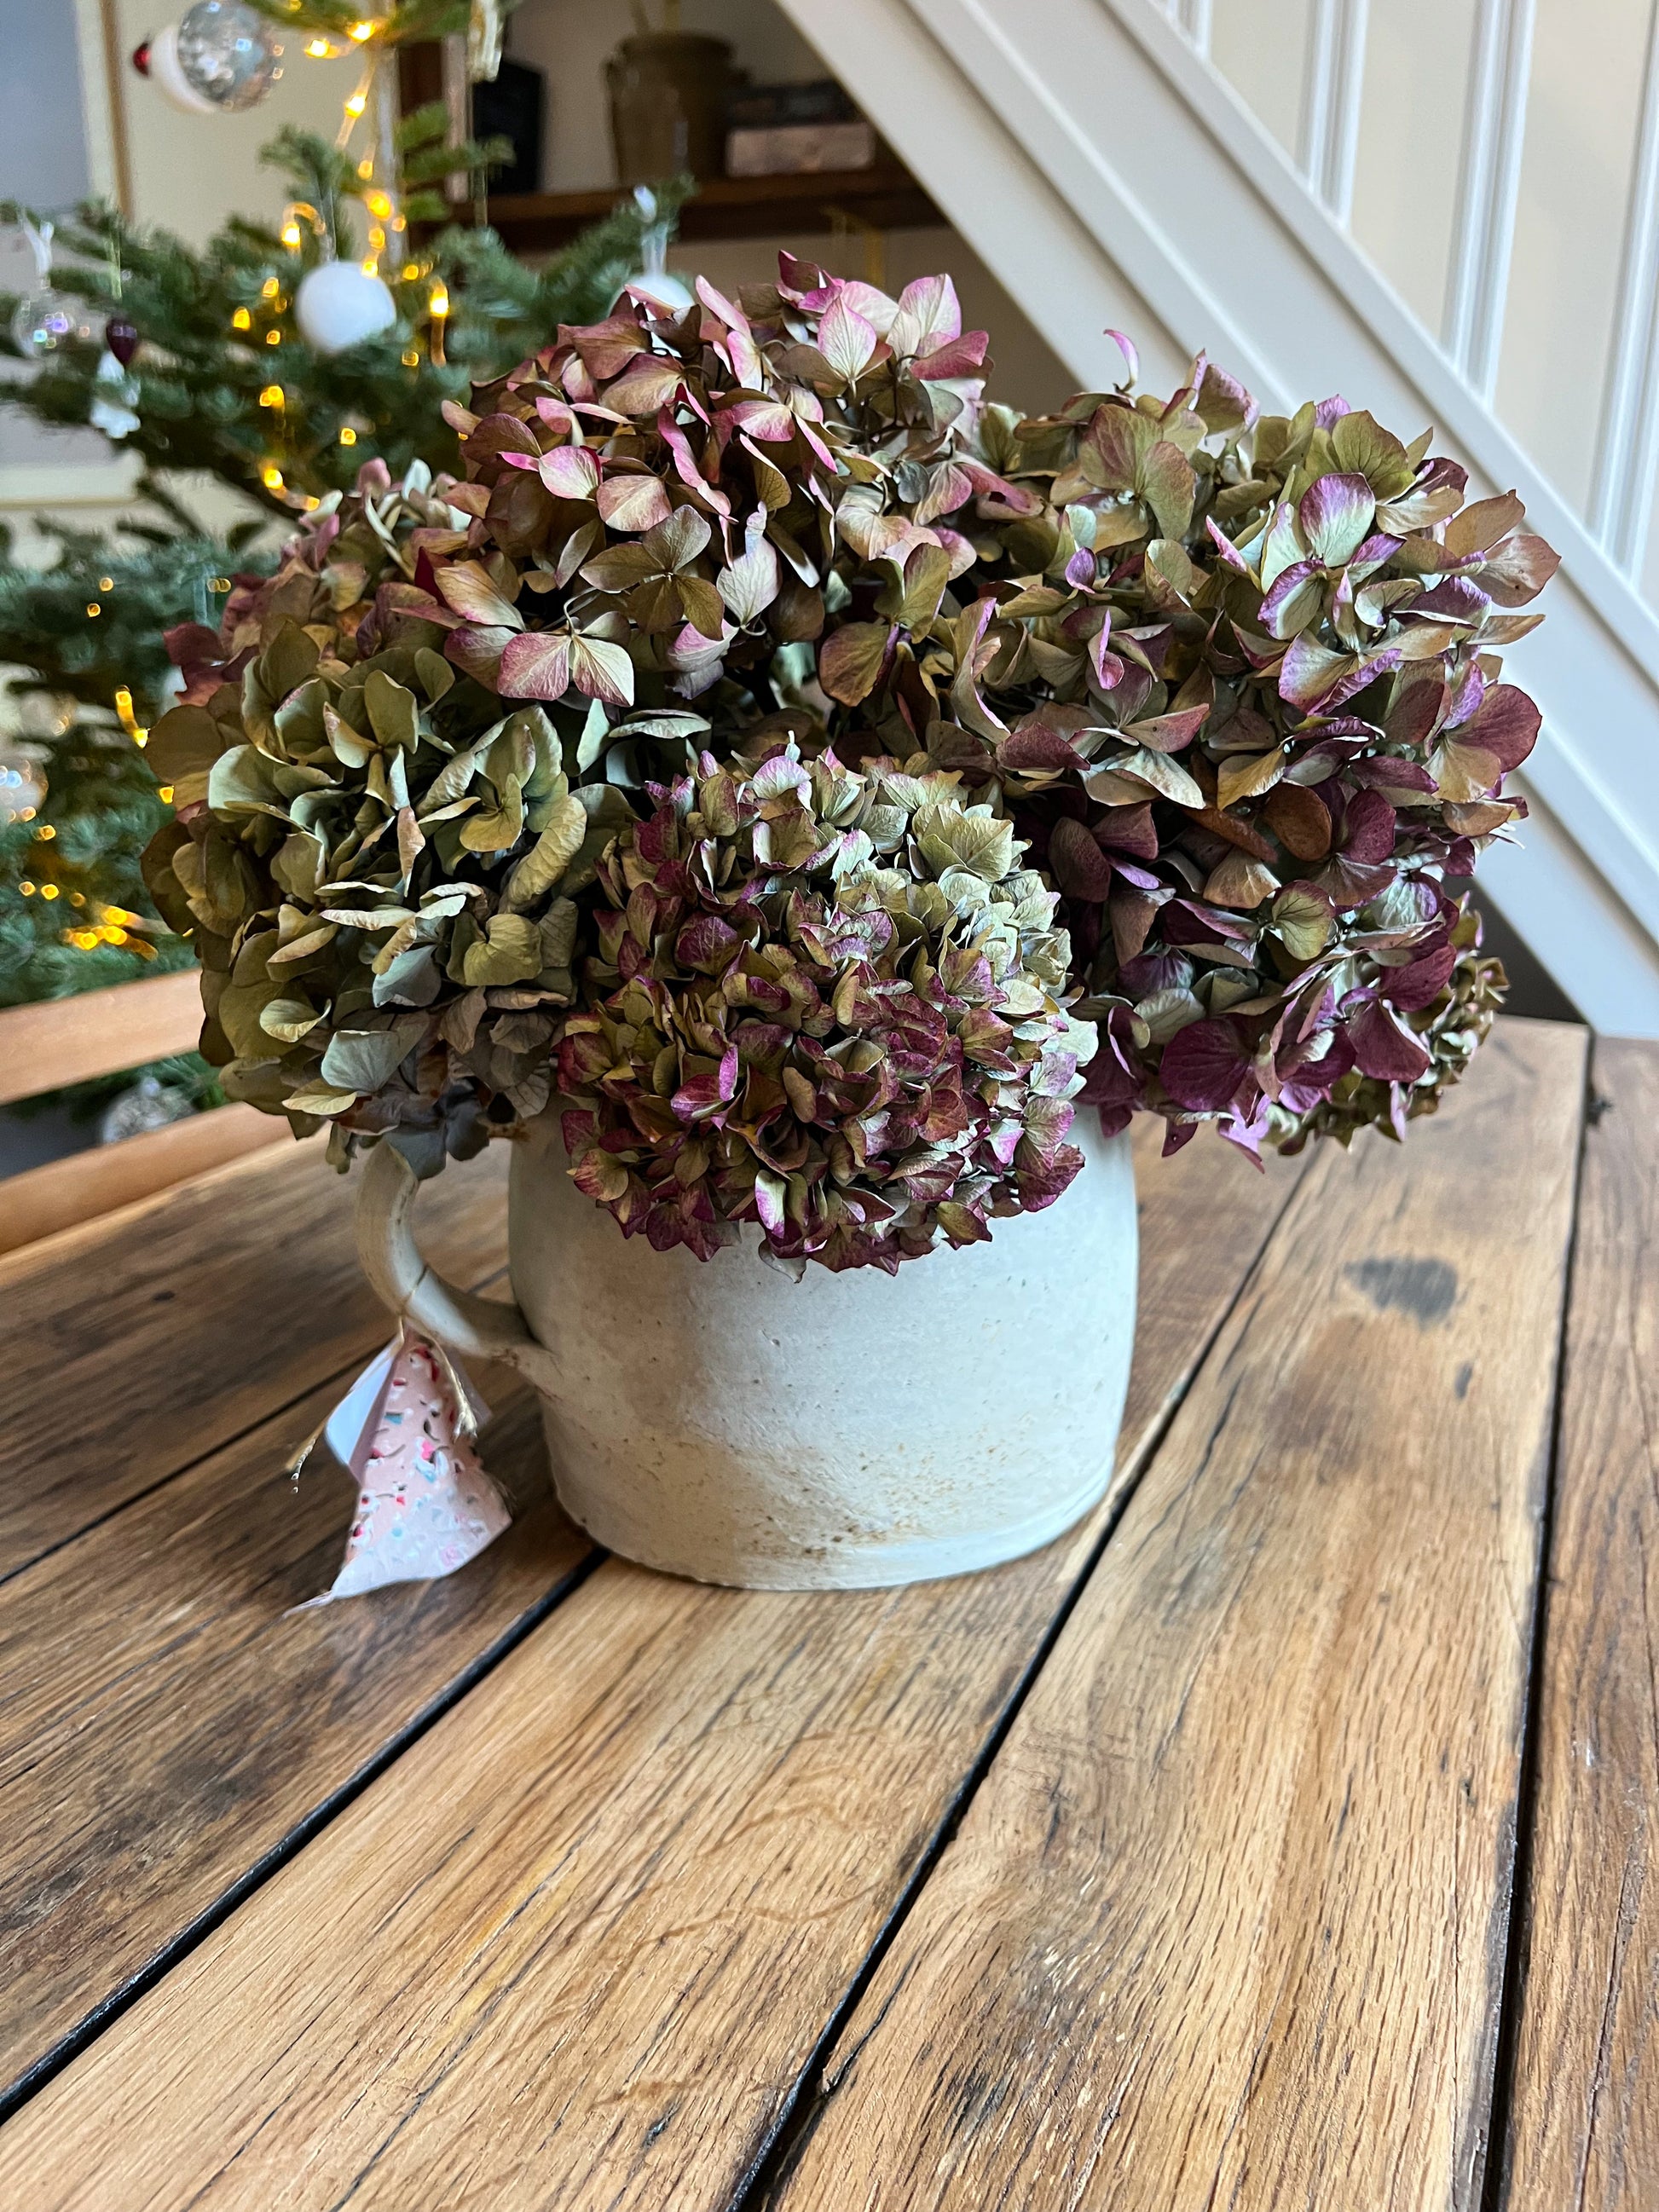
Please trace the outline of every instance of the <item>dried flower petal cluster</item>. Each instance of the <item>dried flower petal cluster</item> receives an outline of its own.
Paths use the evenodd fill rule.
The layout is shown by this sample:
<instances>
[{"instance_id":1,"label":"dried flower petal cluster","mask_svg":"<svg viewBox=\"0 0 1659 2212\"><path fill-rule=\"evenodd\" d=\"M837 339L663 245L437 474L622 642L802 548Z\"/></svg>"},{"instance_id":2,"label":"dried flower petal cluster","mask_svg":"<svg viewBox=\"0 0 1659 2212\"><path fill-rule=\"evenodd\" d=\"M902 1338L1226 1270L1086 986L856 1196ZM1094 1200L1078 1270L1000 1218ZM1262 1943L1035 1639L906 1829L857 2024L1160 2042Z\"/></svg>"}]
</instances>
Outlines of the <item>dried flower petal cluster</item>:
<instances>
[{"instance_id":1,"label":"dried flower petal cluster","mask_svg":"<svg viewBox=\"0 0 1659 2212\"><path fill-rule=\"evenodd\" d=\"M601 865L600 958L589 968L584 1006L566 1020L558 1060L563 1134L578 1186L659 1249L682 1244L705 1258L750 1220L759 1224L763 1257L891 1270L944 1237L954 1246L987 1239L989 1218L1048 1206L1083 1165L1066 1137L1097 1032L1063 1006L1071 947L1054 922L1058 895L1022 861L1012 824L988 805L967 803L955 775L886 762L854 774L826 752L807 765L793 747L740 775L708 757L619 839Z\"/></svg>"},{"instance_id":2,"label":"dried flower petal cluster","mask_svg":"<svg viewBox=\"0 0 1659 2212\"><path fill-rule=\"evenodd\" d=\"M778 1257L893 1264L936 1234L966 1239L1053 1183L1068 1092L1045 1089L1053 1041L975 1059L980 1023L1060 1021L1060 1055L1109 1132L1139 1109L1162 1115L1172 1146L1207 1121L1255 1152L1430 1111L1489 1025L1502 975L1448 885L1525 809L1504 780L1526 758L1539 714L1499 655L1539 619L1526 610L1557 564L1511 495L1466 503L1464 472L1334 399L1277 418L1202 358L1167 401L1121 386L1039 419L988 403L984 333L965 332L946 277L912 284L898 300L783 256L777 283L728 299L706 283L681 314L630 298L453 410L465 480L380 471L308 520L282 568L232 593L222 629L171 641L187 687L149 754L179 813L151 850L149 874L173 926L189 929L203 955L208 1030L228 1088L304 1127L330 1123L342 1163L360 1141L397 1142L422 1173L554 1103L562 1085L585 1101L579 1173L631 1231L710 1250L746 1218ZM955 980L972 933L960 881L1053 1006L966 1011ZM993 877L938 861L930 809L994 825L1024 855ZM679 949L732 931L732 966L688 959ZM845 996L857 939L868 981ZM916 1149L941 1145L948 1189Z\"/></svg>"},{"instance_id":3,"label":"dried flower petal cluster","mask_svg":"<svg viewBox=\"0 0 1659 2212\"><path fill-rule=\"evenodd\" d=\"M155 726L146 758L174 791L176 816L146 854L146 877L163 915L192 939L204 967L204 1049L232 1096L291 1116L301 1134L328 1122L340 1165L356 1139L390 1134L422 1174L471 1152L547 1105L558 1017L574 997L578 892L592 883L599 854L633 813L622 793L600 783L573 791L560 734L539 708L514 710L459 672L441 649L447 635L412 575L433 551L465 539L470 518L447 502L458 486L416 472L397 487L372 463L353 496L312 520L274 577L238 584L219 635L195 629L169 640L187 678L182 702Z\"/></svg>"}]
</instances>

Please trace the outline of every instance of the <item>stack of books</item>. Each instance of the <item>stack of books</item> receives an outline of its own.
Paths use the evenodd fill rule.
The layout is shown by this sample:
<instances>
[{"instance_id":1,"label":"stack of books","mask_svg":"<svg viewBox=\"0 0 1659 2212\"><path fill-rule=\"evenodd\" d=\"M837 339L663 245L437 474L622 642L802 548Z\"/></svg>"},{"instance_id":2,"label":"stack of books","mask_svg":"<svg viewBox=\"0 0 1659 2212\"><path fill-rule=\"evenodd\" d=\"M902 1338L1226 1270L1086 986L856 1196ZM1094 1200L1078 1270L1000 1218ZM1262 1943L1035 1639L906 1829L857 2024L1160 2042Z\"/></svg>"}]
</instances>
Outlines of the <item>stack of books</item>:
<instances>
[{"instance_id":1,"label":"stack of books","mask_svg":"<svg viewBox=\"0 0 1659 2212\"><path fill-rule=\"evenodd\" d=\"M733 93L727 106L726 173L732 176L769 176L861 169L874 166L878 157L878 139L872 125L860 117L842 86L832 79L773 86L744 87Z\"/></svg>"}]
</instances>

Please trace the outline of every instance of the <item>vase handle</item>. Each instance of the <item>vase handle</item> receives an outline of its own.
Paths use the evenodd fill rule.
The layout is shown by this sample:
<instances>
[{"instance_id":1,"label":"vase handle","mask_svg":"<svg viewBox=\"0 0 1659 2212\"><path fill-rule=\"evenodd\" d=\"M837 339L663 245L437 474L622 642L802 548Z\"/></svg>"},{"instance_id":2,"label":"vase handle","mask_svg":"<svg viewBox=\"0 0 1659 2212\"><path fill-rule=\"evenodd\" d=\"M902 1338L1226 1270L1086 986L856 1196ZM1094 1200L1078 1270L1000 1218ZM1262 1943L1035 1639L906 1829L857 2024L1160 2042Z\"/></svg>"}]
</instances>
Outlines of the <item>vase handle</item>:
<instances>
[{"instance_id":1,"label":"vase handle","mask_svg":"<svg viewBox=\"0 0 1659 2212\"><path fill-rule=\"evenodd\" d=\"M447 1281L431 1268L420 1252L413 1233L412 1213L420 1183L396 1146L381 1141L368 1153L356 1202L356 1233L360 1260L373 1287L391 1310L465 1357L505 1361L527 1372L540 1350L518 1305L481 1297Z\"/></svg>"}]
</instances>

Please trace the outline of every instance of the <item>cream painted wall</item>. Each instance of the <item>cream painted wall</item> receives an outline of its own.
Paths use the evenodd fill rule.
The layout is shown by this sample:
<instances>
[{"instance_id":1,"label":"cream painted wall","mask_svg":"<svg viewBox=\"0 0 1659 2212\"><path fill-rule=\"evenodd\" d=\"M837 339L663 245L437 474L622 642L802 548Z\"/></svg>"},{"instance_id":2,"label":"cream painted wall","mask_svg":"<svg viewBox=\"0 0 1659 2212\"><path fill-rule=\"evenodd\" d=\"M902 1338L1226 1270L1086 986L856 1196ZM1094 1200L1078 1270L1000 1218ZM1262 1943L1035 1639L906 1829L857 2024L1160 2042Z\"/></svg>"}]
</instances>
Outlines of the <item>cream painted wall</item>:
<instances>
[{"instance_id":1,"label":"cream painted wall","mask_svg":"<svg viewBox=\"0 0 1659 2212\"><path fill-rule=\"evenodd\" d=\"M1426 326L1438 330L1447 300L1477 0L1389 0L1370 10L1364 52L1363 97L1357 139L1351 226L1383 274Z\"/></svg>"},{"instance_id":2,"label":"cream painted wall","mask_svg":"<svg viewBox=\"0 0 1659 2212\"><path fill-rule=\"evenodd\" d=\"M1307 63L1314 0L1212 0L1209 51L1215 64L1287 153L1296 156L1301 148L1306 100Z\"/></svg>"}]
</instances>

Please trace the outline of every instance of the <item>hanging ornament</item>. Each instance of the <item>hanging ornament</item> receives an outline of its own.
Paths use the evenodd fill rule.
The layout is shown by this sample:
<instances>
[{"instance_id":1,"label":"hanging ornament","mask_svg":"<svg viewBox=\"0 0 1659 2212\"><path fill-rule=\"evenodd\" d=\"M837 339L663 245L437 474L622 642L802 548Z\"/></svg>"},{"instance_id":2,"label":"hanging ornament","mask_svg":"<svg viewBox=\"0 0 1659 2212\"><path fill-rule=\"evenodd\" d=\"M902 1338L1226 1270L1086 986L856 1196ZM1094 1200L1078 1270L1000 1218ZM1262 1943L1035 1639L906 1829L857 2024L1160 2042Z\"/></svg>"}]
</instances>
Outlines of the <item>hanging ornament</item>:
<instances>
[{"instance_id":1,"label":"hanging ornament","mask_svg":"<svg viewBox=\"0 0 1659 2212\"><path fill-rule=\"evenodd\" d=\"M130 367L141 340L136 325L122 312L118 310L107 319L105 329L105 340L107 349L114 356L118 366L124 369Z\"/></svg>"},{"instance_id":2,"label":"hanging ornament","mask_svg":"<svg viewBox=\"0 0 1659 2212\"><path fill-rule=\"evenodd\" d=\"M20 222L35 260L37 284L17 305L9 326L12 340L24 357L43 361L71 345L97 343L103 331L103 317L88 302L58 289L51 282L53 226L49 221L37 225L25 216Z\"/></svg>"},{"instance_id":3,"label":"hanging ornament","mask_svg":"<svg viewBox=\"0 0 1659 2212\"><path fill-rule=\"evenodd\" d=\"M135 1084L118 1093L100 1117L97 1139L100 1145L112 1144L189 1117L195 1110L191 1097L183 1087L164 1083L154 1074L146 1074Z\"/></svg>"},{"instance_id":4,"label":"hanging ornament","mask_svg":"<svg viewBox=\"0 0 1659 2212\"><path fill-rule=\"evenodd\" d=\"M24 817L32 818L45 801L47 791L46 773L38 749L7 735L0 735L0 829Z\"/></svg>"},{"instance_id":5,"label":"hanging ornament","mask_svg":"<svg viewBox=\"0 0 1659 2212\"><path fill-rule=\"evenodd\" d=\"M176 108L190 114L240 113L261 101L281 73L282 47L264 17L243 0L198 0L177 25L168 25L146 40L133 54L133 64Z\"/></svg>"},{"instance_id":6,"label":"hanging ornament","mask_svg":"<svg viewBox=\"0 0 1659 2212\"><path fill-rule=\"evenodd\" d=\"M471 0L467 36L467 76L473 83L495 81L502 57L506 11L501 0Z\"/></svg>"},{"instance_id":7,"label":"hanging ornament","mask_svg":"<svg viewBox=\"0 0 1659 2212\"><path fill-rule=\"evenodd\" d=\"M141 428L141 419L135 409L142 391L137 378L129 372L112 349L106 346L98 362L88 410L88 422L113 441L120 441Z\"/></svg>"},{"instance_id":8,"label":"hanging ornament","mask_svg":"<svg viewBox=\"0 0 1659 2212\"><path fill-rule=\"evenodd\" d=\"M337 259L319 264L303 276L295 294L295 314L301 336L316 354L327 359L393 326L398 318L393 297L385 283L357 263Z\"/></svg>"},{"instance_id":9,"label":"hanging ornament","mask_svg":"<svg viewBox=\"0 0 1659 2212\"><path fill-rule=\"evenodd\" d=\"M343 1565L329 1591L313 1605L398 1583L450 1574L477 1554L510 1524L511 1516L500 1492L479 1465L473 1440L489 1413L462 1369L444 1349L417 1335L405 1322L393 1342L362 1375L320 1432L358 1484L357 1499ZM290 1467L296 1477L315 1441L314 1436Z\"/></svg>"},{"instance_id":10,"label":"hanging ornament","mask_svg":"<svg viewBox=\"0 0 1659 2212\"><path fill-rule=\"evenodd\" d=\"M623 289L678 316L695 304L693 295L683 281L667 270L665 258L670 227L666 220L659 219L659 203L650 186L636 185L632 195L641 215L648 226L641 239L642 268L629 279Z\"/></svg>"}]
</instances>

